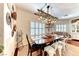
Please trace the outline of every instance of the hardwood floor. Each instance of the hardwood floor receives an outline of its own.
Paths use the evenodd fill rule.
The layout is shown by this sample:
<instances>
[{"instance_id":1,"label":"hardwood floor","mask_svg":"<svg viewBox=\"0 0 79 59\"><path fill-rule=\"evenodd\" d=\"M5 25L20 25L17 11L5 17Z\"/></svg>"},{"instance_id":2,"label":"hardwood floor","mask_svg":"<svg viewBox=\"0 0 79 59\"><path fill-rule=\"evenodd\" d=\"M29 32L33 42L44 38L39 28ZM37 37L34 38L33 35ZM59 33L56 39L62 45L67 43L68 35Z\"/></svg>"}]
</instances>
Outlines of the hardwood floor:
<instances>
[{"instance_id":1,"label":"hardwood floor","mask_svg":"<svg viewBox=\"0 0 79 59\"><path fill-rule=\"evenodd\" d=\"M67 43L67 47L65 52L65 56L79 56L79 41L72 40L68 42ZM18 55L16 56L27 56L28 49L26 45L25 45L19 49L18 50ZM39 51L38 52L34 52L33 55L36 56Z\"/></svg>"},{"instance_id":2,"label":"hardwood floor","mask_svg":"<svg viewBox=\"0 0 79 59\"><path fill-rule=\"evenodd\" d=\"M66 56L79 56L79 41L73 40L71 40L67 42L68 44L67 45Z\"/></svg>"},{"instance_id":3,"label":"hardwood floor","mask_svg":"<svg viewBox=\"0 0 79 59\"><path fill-rule=\"evenodd\" d=\"M79 47L79 40L78 40L72 39L74 40L70 40L66 43L73 45L74 45Z\"/></svg>"},{"instance_id":4,"label":"hardwood floor","mask_svg":"<svg viewBox=\"0 0 79 59\"><path fill-rule=\"evenodd\" d=\"M66 55L67 56L79 56L79 47L69 44L67 44Z\"/></svg>"},{"instance_id":5,"label":"hardwood floor","mask_svg":"<svg viewBox=\"0 0 79 59\"><path fill-rule=\"evenodd\" d=\"M27 56L28 51L28 47L29 46L25 45L23 46L18 49L17 48L15 52L17 52L13 55L15 56L17 55L18 56ZM41 56L39 54L39 51L35 51L37 52L33 52L33 56ZM39 55L37 55L37 54L38 54Z\"/></svg>"}]
</instances>

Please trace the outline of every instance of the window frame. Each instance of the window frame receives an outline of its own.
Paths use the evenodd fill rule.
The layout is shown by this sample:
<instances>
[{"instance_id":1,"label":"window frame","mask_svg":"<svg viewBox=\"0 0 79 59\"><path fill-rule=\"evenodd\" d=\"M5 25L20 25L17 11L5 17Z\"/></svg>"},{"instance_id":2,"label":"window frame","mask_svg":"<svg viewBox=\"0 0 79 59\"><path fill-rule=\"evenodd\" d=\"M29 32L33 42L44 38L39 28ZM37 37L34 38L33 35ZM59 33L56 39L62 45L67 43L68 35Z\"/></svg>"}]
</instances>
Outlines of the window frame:
<instances>
[{"instance_id":1,"label":"window frame","mask_svg":"<svg viewBox=\"0 0 79 59\"><path fill-rule=\"evenodd\" d=\"M43 22L31 21L31 24L30 25L31 25L31 31L34 30L34 32L31 32L31 37L35 38L35 41L37 41L37 43L41 43L39 41L42 41L42 36L44 35L45 32L45 23L42 23ZM33 22L34 24L32 24ZM33 35L32 33L34 33ZM31 24L32 24L32 25ZM32 27L33 26L33 27Z\"/></svg>"},{"instance_id":2,"label":"window frame","mask_svg":"<svg viewBox=\"0 0 79 59\"><path fill-rule=\"evenodd\" d=\"M66 29L67 25L65 24L57 24L55 27L56 31L59 32L66 32L67 30Z\"/></svg>"}]
</instances>

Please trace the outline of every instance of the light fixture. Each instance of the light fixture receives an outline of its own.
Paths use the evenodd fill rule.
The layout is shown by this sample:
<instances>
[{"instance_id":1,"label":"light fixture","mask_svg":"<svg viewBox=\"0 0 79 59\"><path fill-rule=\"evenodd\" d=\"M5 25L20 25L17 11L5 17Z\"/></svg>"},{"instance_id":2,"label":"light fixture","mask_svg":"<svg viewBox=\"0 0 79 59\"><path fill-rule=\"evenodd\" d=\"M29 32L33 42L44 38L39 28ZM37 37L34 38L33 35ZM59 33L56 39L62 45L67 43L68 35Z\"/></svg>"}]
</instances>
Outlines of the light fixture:
<instances>
[{"instance_id":1,"label":"light fixture","mask_svg":"<svg viewBox=\"0 0 79 59\"><path fill-rule=\"evenodd\" d=\"M58 18L53 16L50 14L49 15L49 11L50 5L45 4L43 8L41 9L37 9L38 12L37 13L33 13L38 16L39 16L39 19L43 21L47 24L54 24ZM46 12L42 10L45 6L47 6L46 9L47 7L47 12Z\"/></svg>"}]
</instances>

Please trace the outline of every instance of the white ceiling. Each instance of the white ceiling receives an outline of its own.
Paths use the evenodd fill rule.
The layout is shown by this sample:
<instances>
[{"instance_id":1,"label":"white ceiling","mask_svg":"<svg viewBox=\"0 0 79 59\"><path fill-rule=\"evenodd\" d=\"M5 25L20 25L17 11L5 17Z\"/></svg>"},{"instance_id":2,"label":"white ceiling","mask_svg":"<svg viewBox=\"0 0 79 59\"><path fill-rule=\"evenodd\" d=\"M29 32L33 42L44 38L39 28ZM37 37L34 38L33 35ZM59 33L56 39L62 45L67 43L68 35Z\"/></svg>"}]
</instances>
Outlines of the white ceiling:
<instances>
[{"instance_id":1,"label":"white ceiling","mask_svg":"<svg viewBox=\"0 0 79 59\"><path fill-rule=\"evenodd\" d=\"M52 7L51 15L58 17L60 19L67 19L75 17L78 17L79 15L79 3L50 3L51 9ZM30 11L33 12L37 12L37 9L39 9L43 7L45 3L17 3L16 5L20 7Z\"/></svg>"}]
</instances>

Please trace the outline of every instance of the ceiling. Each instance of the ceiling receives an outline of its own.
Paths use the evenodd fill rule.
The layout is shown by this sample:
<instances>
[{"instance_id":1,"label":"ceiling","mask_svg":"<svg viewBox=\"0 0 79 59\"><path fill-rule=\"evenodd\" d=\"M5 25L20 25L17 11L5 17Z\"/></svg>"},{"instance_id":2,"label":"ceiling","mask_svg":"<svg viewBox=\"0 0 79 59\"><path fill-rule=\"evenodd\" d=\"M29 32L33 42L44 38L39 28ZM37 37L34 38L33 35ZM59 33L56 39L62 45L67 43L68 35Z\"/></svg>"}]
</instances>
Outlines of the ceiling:
<instances>
[{"instance_id":1,"label":"ceiling","mask_svg":"<svg viewBox=\"0 0 79 59\"><path fill-rule=\"evenodd\" d=\"M50 7L51 5L51 10L50 14L59 18L60 19L67 19L77 17L79 16L79 3L49 3ZM41 9L45 4L46 3L17 3L16 5L20 7L30 11L34 13L35 12L37 12L37 9ZM44 9L45 11L45 8Z\"/></svg>"}]
</instances>

